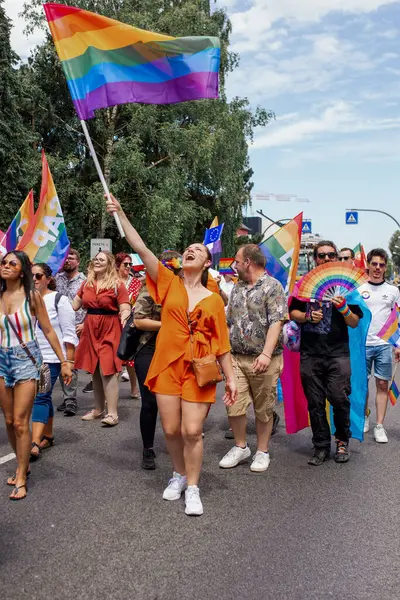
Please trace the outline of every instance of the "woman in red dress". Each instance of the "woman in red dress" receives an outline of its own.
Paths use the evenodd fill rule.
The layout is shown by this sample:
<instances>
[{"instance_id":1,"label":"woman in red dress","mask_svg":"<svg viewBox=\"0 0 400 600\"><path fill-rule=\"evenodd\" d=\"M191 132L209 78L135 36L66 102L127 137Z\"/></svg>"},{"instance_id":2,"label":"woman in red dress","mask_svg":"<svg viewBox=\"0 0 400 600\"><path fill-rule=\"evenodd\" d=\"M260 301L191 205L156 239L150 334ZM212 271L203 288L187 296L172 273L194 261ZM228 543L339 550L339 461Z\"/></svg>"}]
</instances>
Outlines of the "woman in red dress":
<instances>
[{"instance_id":1,"label":"woman in red dress","mask_svg":"<svg viewBox=\"0 0 400 600\"><path fill-rule=\"evenodd\" d=\"M117 408L119 391L118 386L118 376L122 367L122 362L116 357L121 334L121 324L125 323L131 312L128 293L124 284L119 281L115 266L115 260L112 254L105 252L100 252L93 260L89 267L87 280L83 284L73 302L73 310L78 310L82 307L88 312L86 317L75 359L75 368L84 370L92 374L95 402L95 408L81 418L86 421L104 417L101 421L103 425L113 426L118 424ZM107 415L103 414L107 402Z\"/></svg>"}]
</instances>

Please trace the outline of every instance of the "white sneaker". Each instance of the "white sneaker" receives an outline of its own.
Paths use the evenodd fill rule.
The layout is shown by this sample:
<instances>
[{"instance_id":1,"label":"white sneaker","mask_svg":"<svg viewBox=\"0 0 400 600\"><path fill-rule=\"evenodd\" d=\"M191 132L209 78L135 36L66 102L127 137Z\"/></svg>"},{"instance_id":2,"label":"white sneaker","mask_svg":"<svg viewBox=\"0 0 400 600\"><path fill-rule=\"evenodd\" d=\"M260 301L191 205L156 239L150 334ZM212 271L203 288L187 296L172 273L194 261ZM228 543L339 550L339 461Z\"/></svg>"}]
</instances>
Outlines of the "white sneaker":
<instances>
[{"instance_id":1,"label":"white sneaker","mask_svg":"<svg viewBox=\"0 0 400 600\"><path fill-rule=\"evenodd\" d=\"M267 470L269 466L270 462L270 457L269 453L265 453L261 451L257 451L253 458L250 468L251 472L263 472Z\"/></svg>"},{"instance_id":2,"label":"white sneaker","mask_svg":"<svg viewBox=\"0 0 400 600\"><path fill-rule=\"evenodd\" d=\"M129 375L127 371L123 371L120 377L121 381L124 382L128 382L130 380Z\"/></svg>"},{"instance_id":3,"label":"white sneaker","mask_svg":"<svg viewBox=\"0 0 400 600\"><path fill-rule=\"evenodd\" d=\"M203 514L203 506L200 497L200 492L198 486L192 485L194 486L188 486L185 492L185 505L186 503L185 511L186 515L193 516L199 516Z\"/></svg>"},{"instance_id":4,"label":"white sneaker","mask_svg":"<svg viewBox=\"0 0 400 600\"><path fill-rule=\"evenodd\" d=\"M374 438L377 443L386 443L388 442L388 438L385 430L382 424L381 424L374 426Z\"/></svg>"},{"instance_id":5,"label":"white sneaker","mask_svg":"<svg viewBox=\"0 0 400 600\"><path fill-rule=\"evenodd\" d=\"M235 445L222 459L219 463L220 468L231 468L235 467L245 460L251 456L250 448L246 445L244 449Z\"/></svg>"},{"instance_id":6,"label":"white sneaker","mask_svg":"<svg viewBox=\"0 0 400 600\"><path fill-rule=\"evenodd\" d=\"M364 426L364 433L368 433L370 429L370 420L369 416L367 416L365 417Z\"/></svg>"},{"instance_id":7,"label":"white sneaker","mask_svg":"<svg viewBox=\"0 0 400 600\"><path fill-rule=\"evenodd\" d=\"M183 492L187 487L187 480L186 476L182 476L174 471L173 476L169 481L167 488L163 491L163 499L171 501L178 500L181 496Z\"/></svg>"}]
</instances>

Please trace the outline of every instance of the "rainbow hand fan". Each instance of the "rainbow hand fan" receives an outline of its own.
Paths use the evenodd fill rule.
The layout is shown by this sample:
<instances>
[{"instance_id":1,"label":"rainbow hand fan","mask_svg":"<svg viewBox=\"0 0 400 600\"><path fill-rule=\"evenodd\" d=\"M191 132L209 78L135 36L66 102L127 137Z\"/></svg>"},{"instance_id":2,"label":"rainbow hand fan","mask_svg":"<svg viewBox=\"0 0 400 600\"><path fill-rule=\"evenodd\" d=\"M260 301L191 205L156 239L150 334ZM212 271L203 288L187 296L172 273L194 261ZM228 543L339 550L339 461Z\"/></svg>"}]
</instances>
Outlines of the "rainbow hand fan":
<instances>
[{"instance_id":1,"label":"rainbow hand fan","mask_svg":"<svg viewBox=\"0 0 400 600\"><path fill-rule=\"evenodd\" d=\"M294 293L295 297L304 301L308 301L312 299L319 300L329 300L336 296L346 296L364 283L368 281L368 277L364 270L352 266L348 266L341 262L330 262L317 267L303 277Z\"/></svg>"}]
</instances>

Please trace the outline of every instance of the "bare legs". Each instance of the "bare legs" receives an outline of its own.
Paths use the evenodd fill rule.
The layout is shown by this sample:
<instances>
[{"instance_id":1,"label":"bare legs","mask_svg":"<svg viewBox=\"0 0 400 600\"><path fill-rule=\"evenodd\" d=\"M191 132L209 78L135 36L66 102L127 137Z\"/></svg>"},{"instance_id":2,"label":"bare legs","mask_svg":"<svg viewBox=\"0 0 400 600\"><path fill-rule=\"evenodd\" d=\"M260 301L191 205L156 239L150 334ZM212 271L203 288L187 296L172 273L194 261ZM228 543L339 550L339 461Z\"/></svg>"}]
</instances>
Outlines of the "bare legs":
<instances>
[{"instance_id":1,"label":"bare legs","mask_svg":"<svg viewBox=\"0 0 400 600\"><path fill-rule=\"evenodd\" d=\"M30 381L19 383L12 389L5 387L4 380L0 378L0 402L5 418L8 437L10 443L17 457L17 468L15 486L19 487L26 484L26 474L29 466L29 462L31 445L31 438L29 426L29 422L33 404L36 393L36 381ZM11 494L17 498L23 498L26 494L26 489L22 488L16 493Z\"/></svg>"},{"instance_id":2,"label":"bare legs","mask_svg":"<svg viewBox=\"0 0 400 600\"><path fill-rule=\"evenodd\" d=\"M105 404L107 403L107 413L115 417L118 416L117 410L119 393L118 378L118 374L107 376L102 374L99 362L93 375L93 385L95 401L95 410L98 415L103 412L105 408Z\"/></svg>"},{"instance_id":3,"label":"bare legs","mask_svg":"<svg viewBox=\"0 0 400 600\"><path fill-rule=\"evenodd\" d=\"M129 366L126 367L129 376L131 388L131 397L133 398L137 398L140 396L138 384L135 369L136 368Z\"/></svg>"},{"instance_id":4,"label":"bare legs","mask_svg":"<svg viewBox=\"0 0 400 600\"><path fill-rule=\"evenodd\" d=\"M264 422L256 418L257 451L268 452L269 448L269 443L272 431L273 423L273 418L271 417L268 422ZM229 417L229 423L233 432L236 445L242 448L246 447L246 429L247 419L246 415L240 415L242 416Z\"/></svg>"},{"instance_id":5,"label":"bare legs","mask_svg":"<svg viewBox=\"0 0 400 600\"><path fill-rule=\"evenodd\" d=\"M202 431L209 407L209 403L197 403L184 401L178 396L156 394L159 412L169 454L175 471L181 475L186 475L188 486L198 485L202 463L203 451Z\"/></svg>"},{"instance_id":6,"label":"bare legs","mask_svg":"<svg viewBox=\"0 0 400 600\"><path fill-rule=\"evenodd\" d=\"M381 379L375 378L376 382L376 421L377 425L382 424L383 426L384 419L386 414L388 399L389 382Z\"/></svg>"}]
</instances>

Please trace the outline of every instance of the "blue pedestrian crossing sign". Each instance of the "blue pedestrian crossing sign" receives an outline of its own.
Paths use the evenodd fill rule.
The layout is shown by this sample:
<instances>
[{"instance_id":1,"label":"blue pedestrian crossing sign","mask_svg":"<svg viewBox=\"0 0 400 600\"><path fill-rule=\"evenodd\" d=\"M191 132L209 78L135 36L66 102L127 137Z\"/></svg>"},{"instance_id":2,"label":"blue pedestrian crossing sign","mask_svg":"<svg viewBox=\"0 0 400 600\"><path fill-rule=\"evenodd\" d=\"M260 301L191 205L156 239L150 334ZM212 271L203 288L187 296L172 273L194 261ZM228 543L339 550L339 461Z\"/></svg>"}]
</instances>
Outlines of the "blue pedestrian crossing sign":
<instances>
[{"instance_id":1,"label":"blue pedestrian crossing sign","mask_svg":"<svg viewBox=\"0 0 400 600\"><path fill-rule=\"evenodd\" d=\"M345 215L345 222L346 224L350 224L357 225L358 223L358 212L353 210L354 211L346 211Z\"/></svg>"},{"instance_id":2,"label":"blue pedestrian crossing sign","mask_svg":"<svg viewBox=\"0 0 400 600\"><path fill-rule=\"evenodd\" d=\"M311 234L312 232L312 224L311 220L303 220L302 225L302 234Z\"/></svg>"}]
</instances>

